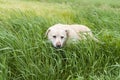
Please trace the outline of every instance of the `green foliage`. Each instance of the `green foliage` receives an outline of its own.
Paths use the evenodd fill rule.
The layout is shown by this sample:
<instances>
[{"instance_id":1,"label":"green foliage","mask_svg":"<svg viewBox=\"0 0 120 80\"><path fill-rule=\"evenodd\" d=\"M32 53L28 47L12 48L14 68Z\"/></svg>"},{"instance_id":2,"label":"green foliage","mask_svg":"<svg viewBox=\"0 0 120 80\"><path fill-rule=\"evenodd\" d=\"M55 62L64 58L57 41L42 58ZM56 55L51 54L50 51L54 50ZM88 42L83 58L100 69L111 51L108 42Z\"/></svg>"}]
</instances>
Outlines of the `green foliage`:
<instances>
[{"instance_id":1,"label":"green foliage","mask_svg":"<svg viewBox=\"0 0 120 80\"><path fill-rule=\"evenodd\" d=\"M6 1L0 0L0 80L120 80L120 26L120 18L119 1L115 0L115 1L111 0L107 1L101 0L75 0L77 1L71 0L70 1L64 0L34 0L36 1L30 0L24 0L22 1L18 0L10 1ZM45 32L48 28L56 23L75 24L82 24L86 25L91 28L96 38L97 38L103 43L97 43L91 40L85 41L81 41L74 43L68 43L61 49L57 49L53 48L51 44L47 40L45 36Z\"/></svg>"}]
</instances>

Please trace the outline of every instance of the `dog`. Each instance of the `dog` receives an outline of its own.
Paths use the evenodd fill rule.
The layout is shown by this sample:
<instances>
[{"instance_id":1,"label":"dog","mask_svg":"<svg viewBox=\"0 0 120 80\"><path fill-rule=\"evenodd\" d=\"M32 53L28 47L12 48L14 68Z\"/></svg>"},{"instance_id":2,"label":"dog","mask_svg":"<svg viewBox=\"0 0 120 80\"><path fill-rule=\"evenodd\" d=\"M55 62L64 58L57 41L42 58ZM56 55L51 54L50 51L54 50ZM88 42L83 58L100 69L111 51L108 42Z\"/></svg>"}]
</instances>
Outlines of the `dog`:
<instances>
[{"instance_id":1,"label":"dog","mask_svg":"<svg viewBox=\"0 0 120 80\"><path fill-rule=\"evenodd\" d=\"M93 39L93 40L98 41L93 35L91 31L87 26L75 24L70 25L66 24L56 24L54 25L49 28L48 29L46 32L46 36L48 37L48 41L49 39L52 43L54 47L59 48L63 47L63 46L66 42L68 40L74 41L79 40L83 40L87 39L87 35L88 36Z\"/></svg>"}]
</instances>

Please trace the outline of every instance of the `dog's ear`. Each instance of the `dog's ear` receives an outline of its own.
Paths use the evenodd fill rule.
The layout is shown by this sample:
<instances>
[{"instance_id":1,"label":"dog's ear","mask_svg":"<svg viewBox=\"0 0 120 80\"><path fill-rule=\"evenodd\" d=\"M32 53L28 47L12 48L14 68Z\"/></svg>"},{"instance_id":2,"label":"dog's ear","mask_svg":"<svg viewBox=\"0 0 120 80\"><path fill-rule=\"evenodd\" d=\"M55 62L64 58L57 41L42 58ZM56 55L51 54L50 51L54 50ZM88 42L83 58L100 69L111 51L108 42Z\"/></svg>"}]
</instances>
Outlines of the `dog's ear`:
<instances>
[{"instance_id":1,"label":"dog's ear","mask_svg":"<svg viewBox=\"0 0 120 80\"><path fill-rule=\"evenodd\" d=\"M67 35L67 38L69 36L69 32L70 31L66 30L65 31Z\"/></svg>"},{"instance_id":2,"label":"dog's ear","mask_svg":"<svg viewBox=\"0 0 120 80\"><path fill-rule=\"evenodd\" d=\"M47 37L47 36L50 31L50 29L48 29L45 34L45 37Z\"/></svg>"}]
</instances>

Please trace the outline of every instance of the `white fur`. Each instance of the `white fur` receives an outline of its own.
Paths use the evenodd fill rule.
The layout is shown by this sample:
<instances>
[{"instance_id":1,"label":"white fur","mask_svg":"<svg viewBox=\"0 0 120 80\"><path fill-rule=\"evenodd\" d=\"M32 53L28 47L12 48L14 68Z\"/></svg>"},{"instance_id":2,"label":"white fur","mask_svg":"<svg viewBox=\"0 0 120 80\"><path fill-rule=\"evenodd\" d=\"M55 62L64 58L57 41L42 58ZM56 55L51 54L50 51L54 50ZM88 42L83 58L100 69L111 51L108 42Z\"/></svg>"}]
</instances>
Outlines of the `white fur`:
<instances>
[{"instance_id":1,"label":"white fur","mask_svg":"<svg viewBox=\"0 0 120 80\"><path fill-rule=\"evenodd\" d=\"M68 39L72 41L73 40L77 40L86 39L87 34L88 35L92 38L97 41L97 39L93 37L91 30L87 27L83 25L74 24L72 25L58 24L56 24L54 25L47 30L46 34L48 37L48 38L52 43L54 47L59 47L59 48L63 46L64 44Z\"/></svg>"}]
</instances>

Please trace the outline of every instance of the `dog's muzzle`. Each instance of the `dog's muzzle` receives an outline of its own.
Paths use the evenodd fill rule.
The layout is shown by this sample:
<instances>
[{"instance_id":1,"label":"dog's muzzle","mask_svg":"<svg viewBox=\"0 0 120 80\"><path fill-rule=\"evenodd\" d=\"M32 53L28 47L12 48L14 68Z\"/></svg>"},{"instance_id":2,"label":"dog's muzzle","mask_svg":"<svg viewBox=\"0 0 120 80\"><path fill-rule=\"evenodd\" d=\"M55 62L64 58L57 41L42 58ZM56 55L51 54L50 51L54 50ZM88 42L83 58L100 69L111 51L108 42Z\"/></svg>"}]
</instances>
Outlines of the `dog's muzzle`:
<instances>
[{"instance_id":1,"label":"dog's muzzle","mask_svg":"<svg viewBox=\"0 0 120 80\"><path fill-rule=\"evenodd\" d=\"M56 48L61 48L62 46L60 42L57 42L56 44Z\"/></svg>"}]
</instances>

